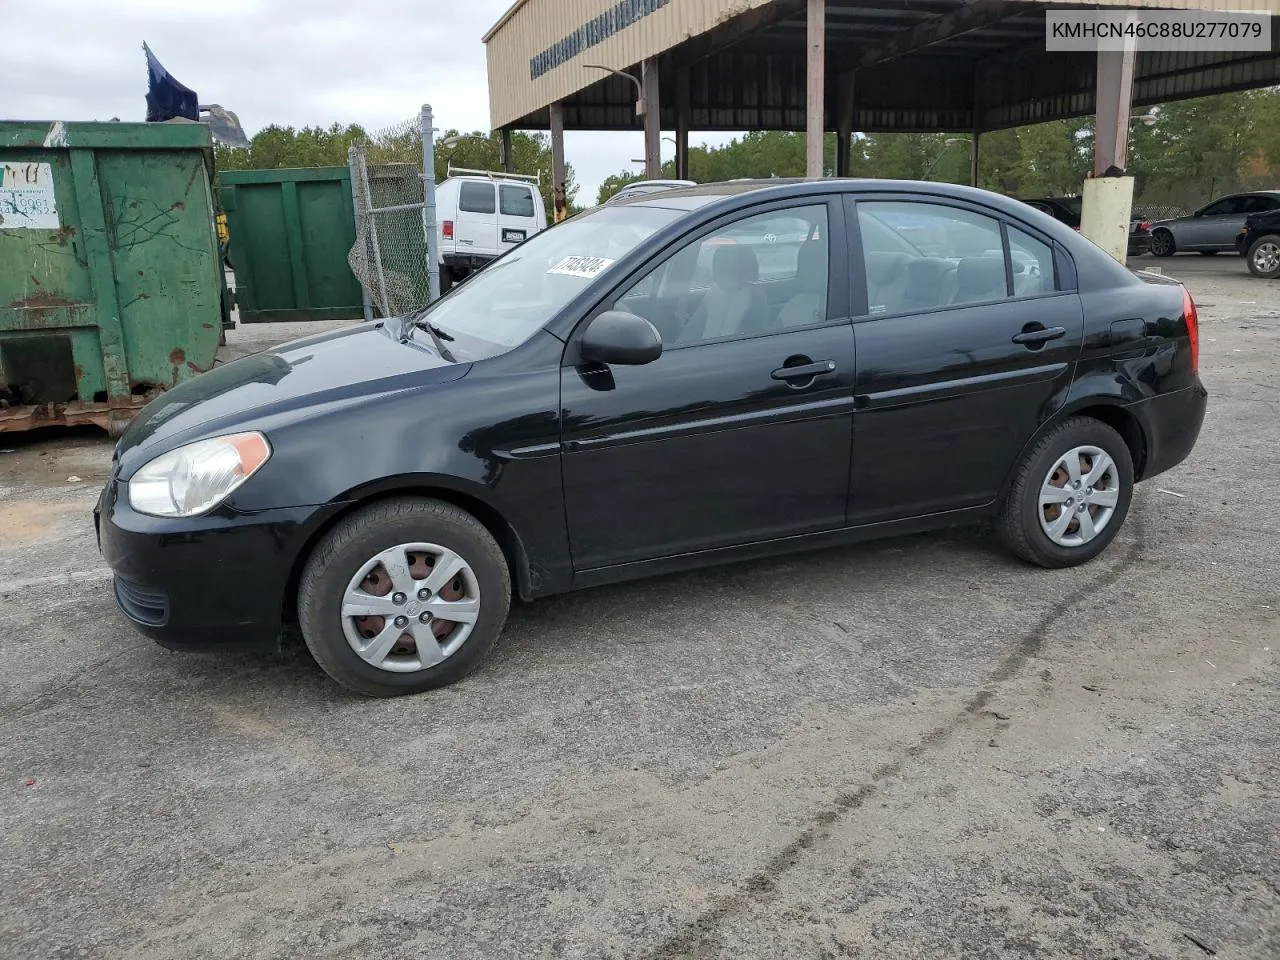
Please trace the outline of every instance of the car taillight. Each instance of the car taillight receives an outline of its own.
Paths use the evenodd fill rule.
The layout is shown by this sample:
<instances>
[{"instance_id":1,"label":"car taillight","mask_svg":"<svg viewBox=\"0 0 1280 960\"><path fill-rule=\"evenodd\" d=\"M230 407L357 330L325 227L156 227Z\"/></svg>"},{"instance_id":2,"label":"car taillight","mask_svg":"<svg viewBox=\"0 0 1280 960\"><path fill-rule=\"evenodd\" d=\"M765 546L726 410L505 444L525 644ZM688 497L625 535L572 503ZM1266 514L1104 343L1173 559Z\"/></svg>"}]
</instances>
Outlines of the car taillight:
<instances>
[{"instance_id":1,"label":"car taillight","mask_svg":"<svg viewBox=\"0 0 1280 960\"><path fill-rule=\"evenodd\" d=\"M1150 222L1146 220L1142 220L1139 225L1140 232L1149 232L1150 228Z\"/></svg>"},{"instance_id":2,"label":"car taillight","mask_svg":"<svg viewBox=\"0 0 1280 960\"><path fill-rule=\"evenodd\" d=\"M454 235L454 225L453 221L446 220L442 222L442 233L444 239L453 239Z\"/></svg>"},{"instance_id":3,"label":"car taillight","mask_svg":"<svg viewBox=\"0 0 1280 960\"><path fill-rule=\"evenodd\" d=\"M1199 345L1198 322L1197 310L1189 291L1184 287L1183 305L1184 309L1184 316L1190 343L1192 372L1198 372Z\"/></svg>"}]
</instances>

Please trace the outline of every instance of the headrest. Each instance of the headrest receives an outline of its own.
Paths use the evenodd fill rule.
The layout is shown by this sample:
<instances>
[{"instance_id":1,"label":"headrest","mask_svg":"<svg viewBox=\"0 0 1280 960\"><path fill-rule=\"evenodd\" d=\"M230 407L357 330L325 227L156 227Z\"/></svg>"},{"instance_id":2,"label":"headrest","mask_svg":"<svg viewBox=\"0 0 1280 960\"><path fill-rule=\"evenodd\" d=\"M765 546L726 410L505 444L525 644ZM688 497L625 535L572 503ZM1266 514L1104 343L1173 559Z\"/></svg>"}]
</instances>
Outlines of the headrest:
<instances>
[{"instance_id":1,"label":"headrest","mask_svg":"<svg viewBox=\"0 0 1280 960\"><path fill-rule=\"evenodd\" d=\"M728 289L736 289L756 280L759 274L756 256L750 248L736 244L719 246L713 255L712 266L713 279L717 286Z\"/></svg>"},{"instance_id":2,"label":"headrest","mask_svg":"<svg viewBox=\"0 0 1280 960\"><path fill-rule=\"evenodd\" d=\"M1003 258L989 257L973 257L959 260L957 271L957 289L959 294L967 294L984 293L998 289L1004 291L1006 284Z\"/></svg>"},{"instance_id":3,"label":"headrest","mask_svg":"<svg viewBox=\"0 0 1280 960\"><path fill-rule=\"evenodd\" d=\"M805 286L819 286L826 279L828 262L828 249L826 243L820 240L808 240L800 246L797 253L796 278Z\"/></svg>"},{"instance_id":4,"label":"headrest","mask_svg":"<svg viewBox=\"0 0 1280 960\"><path fill-rule=\"evenodd\" d=\"M906 253L892 252L873 252L867 254L866 261L868 282L878 286L893 282L903 275L909 258Z\"/></svg>"}]
</instances>

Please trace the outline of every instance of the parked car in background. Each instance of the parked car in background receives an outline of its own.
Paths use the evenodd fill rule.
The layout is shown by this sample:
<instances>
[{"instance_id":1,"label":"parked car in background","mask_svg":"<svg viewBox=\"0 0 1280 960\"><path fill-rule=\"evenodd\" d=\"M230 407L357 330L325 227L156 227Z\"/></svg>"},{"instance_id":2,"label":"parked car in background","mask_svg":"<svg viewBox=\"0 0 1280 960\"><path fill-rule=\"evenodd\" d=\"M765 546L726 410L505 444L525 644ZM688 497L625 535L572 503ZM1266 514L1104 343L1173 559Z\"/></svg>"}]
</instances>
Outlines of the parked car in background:
<instances>
[{"instance_id":1,"label":"parked car in background","mask_svg":"<svg viewBox=\"0 0 1280 960\"><path fill-rule=\"evenodd\" d=\"M1207 255L1236 250L1236 238L1248 215L1280 209L1280 191L1259 191L1231 195L1218 199L1187 216L1157 221L1151 225L1151 251L1154 256L1167 257L1179 252L1197 252Z\"/></svg>"},{"instance_id":2,"label":"parked car in background","mask_svg":"<svg viewBox=\"0 0 1280 960\"><path fill-rule=\"evenodd\" d=\"M232 362L162 393L132 421L116 448L94 520L120 609L143 631L171 648L273 647L294 611L311 654L335 680L364 695L387 696L435 688L465 676L499 640L513 595L527 599L644 576L991 519L1011 552L1046 569L1081 565L1102 553L1121 530L1136 486L1183 461L1197 440L1208 398L1199 378L1197 310L1187 290L1166 276L1139 277L1065 226L999 194L946 184L848 179L718 184L593 208L537 235L423 311L316 335ZM1047 575L1037 589L1054 593L1062 582Z\"/></svg>"},{"instance_id":3,"label":"parked car in background","mask_svg":"<svg viewBox=\"0 0 1280 960\"><path fill-rule=\"evenodd\" d=\"M605 202L610 203L630 199L649 194L683 187L696 186L695 181L674 179L666 180L655 179L651 180L639 180L626 185Z\"/></svg>"},{"instance_id":4,"label":"parked car in background","mask_svg":"<svg viewBox=\"0 0 1280 960\"><path fill-rule=\"evenodd\" d=\"M1080 230L1082 199L1077 197L1060 197L1058 198L1039 198L1023 201L1029 205L1055 218L1076 230ZM1131 218L1127 250L1127 256L1137 256L1149 252L1151 248L1150 222L1145 217L1138 215Z\"/></svg>"},{"instance_id":5,"label":"parked car in background","mask_svg":"<svg viewBox=\"0 0 1280 960\"><path fill-rule=\"evenodd\" d=\"M437 187L436 196L440 251L440 283L443 292L547 226L546 210L534 177L483 171L450 171L451 175Z\"/></svg>"},{"instance_id":6,"label":"parked car in background","mask_svg":"<svg viewBox=\"0 0 1280 960\"><path fill-rule=\"evenodd\" d=\"M1280 276L1280 209L1249 215L1236 238L1236 250L1245 257L1250 273L1260 278L1273 279Z\"/></svg>"}]
</instances>

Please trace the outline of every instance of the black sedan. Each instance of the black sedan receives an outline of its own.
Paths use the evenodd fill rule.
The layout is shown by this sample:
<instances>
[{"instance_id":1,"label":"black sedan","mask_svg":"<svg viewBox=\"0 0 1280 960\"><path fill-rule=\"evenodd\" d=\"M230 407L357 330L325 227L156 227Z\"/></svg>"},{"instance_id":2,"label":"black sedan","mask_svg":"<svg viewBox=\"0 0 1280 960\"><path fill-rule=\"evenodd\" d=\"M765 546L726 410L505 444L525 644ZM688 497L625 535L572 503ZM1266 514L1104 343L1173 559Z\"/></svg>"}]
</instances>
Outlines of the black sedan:
<instances>
[{"instance_id":1,"label":"black sedan","mask_svg":"<svg viewBox=\"0 0 1280 960\"><path fill-rule=\"evenodd\" d=\"M499 639L513 593L524 600L628 578L990 519L1014 554L1043 567L1066 567L1093 559L1118 535L1136 484L1180 463L1195 444L1208 398L1197 374L1197 312L1185 288L1159 277L1138 278L1067 227L1019 202L966 187L893 181L772 182L697 186L594 209L533 237L423 312L312 337L226 365L166 393L146 407L120 440L97 512L101 550L114 572L118 606L143 631L170 648L272 647L294 614L315 660L342 685L371 696L436 688L464 676Z\"/></svg>"},{"instance_id":2,"label":"black sedan","mask_svg":"<svg viewBox=\"0 0 1280 960\"><path fill-rule=\"evenodd\" d=\"M1081 221L1082 200L1078 197L1057 197L1055 198L1039 198L1022 201L1035 208L1055 218L1079 232ZM1151 227L1150 221L1143 216L1131 216L1127 246L1127 256L1139 256L1150 252L1152 244Z\"/></svg>"}]
</instances>

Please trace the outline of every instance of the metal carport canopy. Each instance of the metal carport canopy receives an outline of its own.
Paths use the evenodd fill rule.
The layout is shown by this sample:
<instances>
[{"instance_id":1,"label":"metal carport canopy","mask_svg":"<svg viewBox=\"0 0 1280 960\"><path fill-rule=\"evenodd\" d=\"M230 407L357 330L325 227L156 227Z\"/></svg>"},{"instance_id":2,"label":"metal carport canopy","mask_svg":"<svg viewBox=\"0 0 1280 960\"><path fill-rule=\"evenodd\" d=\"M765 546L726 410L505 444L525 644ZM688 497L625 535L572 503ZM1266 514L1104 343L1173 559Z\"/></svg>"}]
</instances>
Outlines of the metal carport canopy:
<instances>
[{"instance_id":1,"label":"metal carport canopy","mask_svg":"<svg viewBox=\"0 0 1280 960\"><path fill-rule=\"evenodd\" d=\"M686 128L703 131L804 130L806 126L806 5L799 0L519 0L485 37L492 129L548 129L550 104L561 102L565 130L640 130L634 84L588 65L632 71L647 58L657 62L661 128L676 129L682 106ZM1092 52L1045 52L1044 10L1078 7L1280 11L1280 0L1093 0L826 0L825 128L868 132L989 130L1094 113L1097 60ZM1140 51L1134 73L1133 104L1143 105L1280 83L1275 20L1269 52Z\"/></svg>"}]
</instances>

